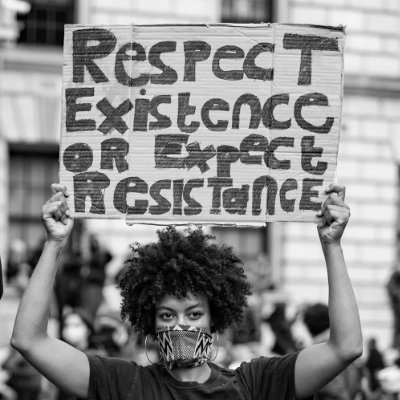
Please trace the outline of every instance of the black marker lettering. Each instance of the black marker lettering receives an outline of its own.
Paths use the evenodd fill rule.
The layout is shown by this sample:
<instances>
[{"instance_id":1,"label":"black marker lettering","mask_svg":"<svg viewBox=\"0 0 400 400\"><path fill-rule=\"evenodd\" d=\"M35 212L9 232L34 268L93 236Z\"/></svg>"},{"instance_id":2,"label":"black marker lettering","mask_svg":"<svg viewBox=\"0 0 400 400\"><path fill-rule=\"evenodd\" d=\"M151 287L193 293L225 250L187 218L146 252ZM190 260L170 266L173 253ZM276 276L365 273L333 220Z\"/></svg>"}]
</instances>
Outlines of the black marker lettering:
<instances>
[{"instance_id":1,"label":"black marker lettering","mask_svg":"<svg viewBox=\"0 0 400 400\"><path fill-rule=\"evenodd\" d=\"M106 140L101 143L101 159L100 168L112 170L113 168L113 161L115 161L115 164L118 171L120 173L128 170L128 165L127 158L129 151L129 144L126 140L118 138L111 138Z\"/></svg>"},{"instance_id":2,"label":"black marker lettering","mask_svg":"<svg viewBox=\"0 0 400 400\"><path fill-rule=\"evenodd\" d=\"M76 100L81 97L94 97L94 88L67 88L65 92L66 102L66 132L87 131L91 131L96 129L96 124L95 120L89 119L83 119L77 120L75 115L79 112L90 111L92 107L92 103L81 103L77 104Z\"/></svg>"},{"instance_id":3,"label":"black marker lettering","mask_svg":"<svg viewBox=\"0 0 400 400\"><path fill-rule=\"evenodd\" d=\"M148 185L145 181L138 177L129 177L124 179L123 179L117 184L115 189L113 202L116 209L120 212L126 214L143 215L147 211L148 201L146 200L136 200L133 206L128 206L127 201L127 193L137 193L146 194L148 191Z\"/></svg>"},{"instance_id":4,"label":"black marker lettering","mask_svg":"<svg viewBox=\"0 0 400 400\"><path fill-rule=\"evenodd\" d=\"M84 214L85 210L88 196L90 198L91 206L89 213L96 214L105 214L104 191L110 184L110 180L105 174L98 172L84 172L79 174L74 175L73 179L74 185L74 200L75 212Z\"/></svg>"},{"instance_id":5,"label":"black marker lettering","mask_svg":"<svg viewBox=\"0 0 400 400\"><path fill-rule=\"evenodd\" d=\"M84 68L86 67L90 75L95 83L108 82L108 79L101 69L94 61L94 59L104 58L109 55L114 50L117 40L113 33L105 29L92 28L86 29L75 30L73 33L73 82L77 83L81 83L85 81L84 76ZM98 44L93 46L88 46L88 41L98 41Z\"/></svg>"},{"instance_id":6,"label":"black marker lettering","mask_svg":"<svg viewBox=\"0 0 400 400\"><path fill-rule=\"evenodd\" d=\"M339 51L338 43L338 39L336 38L323 37L314 35L302 35L286 33L283 39L283 48L288 50L297 49L301 50L301 59L298 80L298 85L310 85L312 80L312 51Z\"/></svg>"},{"instance_id":7,"label":"black marker lettering","mask_svg":"<svg viewBox=\"0 0 400 400\"><path fill-rule=\"evenodd\" d=\"M76 173L87 171L91 166L93 162L93 150L88 144L84 143L75 143L66 148L63 154L63 162L66 169L71 172Z\"/></svg>"}]
</instances>

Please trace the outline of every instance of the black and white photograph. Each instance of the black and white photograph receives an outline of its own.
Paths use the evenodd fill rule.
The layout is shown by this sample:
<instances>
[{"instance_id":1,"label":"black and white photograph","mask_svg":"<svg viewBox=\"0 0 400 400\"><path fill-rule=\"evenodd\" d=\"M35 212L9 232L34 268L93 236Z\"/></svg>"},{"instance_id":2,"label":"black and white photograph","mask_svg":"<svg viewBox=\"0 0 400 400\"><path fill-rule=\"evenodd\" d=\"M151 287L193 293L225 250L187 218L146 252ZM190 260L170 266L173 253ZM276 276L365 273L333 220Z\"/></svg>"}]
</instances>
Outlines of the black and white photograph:
<instances>
[{"instance_id":1,"label":"black and white photograph","mask_svg":"<svg viewBox=\"0 0 400 400\"><path fill-rule=\"evenodd\" d=\"M400 400L400 0L391 0L0 0L0 261L0 400L220 400Z\"/></svg>"}]
</instances>

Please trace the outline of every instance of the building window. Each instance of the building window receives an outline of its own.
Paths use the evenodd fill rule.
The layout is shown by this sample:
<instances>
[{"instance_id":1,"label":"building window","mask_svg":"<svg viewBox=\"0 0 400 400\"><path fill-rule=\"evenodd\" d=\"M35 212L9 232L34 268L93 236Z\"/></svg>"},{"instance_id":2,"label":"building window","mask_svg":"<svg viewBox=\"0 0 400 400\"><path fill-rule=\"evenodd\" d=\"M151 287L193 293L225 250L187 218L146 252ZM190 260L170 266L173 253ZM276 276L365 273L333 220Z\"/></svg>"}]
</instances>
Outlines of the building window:
<instances>
[{"instance_id":1,"label":"building window","mask_svg":"<svg viewBox=\"0 0 400 400\"><path fill-rule=\"evenodd\" d=\"M269 232L267 227L258 228L246 227L239 228L214 226L211 231L219 244L225 244L231 246L234 252L241 260L248 279L256 292L272 289L276 283L272 274L273 272L270 265Z\"/></svg>"},{"instance_id":2,"label":"building window","mask_svg":"<svg viewBox=\"0 0 400 400\"><path fill-rule=\"evenodd\" d=\"M74 23L74 0L30 0L31 9L30 12L24 15L18 15L18 20L20 27L20 36L18 42L28 44L59 46L63 46L64 24Z\"/></svg>"},{"instance_id":3,"label":"building window","mask_svg":"<svg viewBox=\"0 0 400 400\"><path fill-rule=\"evenodd\" d=\"M273 0L222 0L222 22L227 23L250 23L273 22Z\"/></svg>"},{"instance_id":4,"label":"building window","mask_svg":"<svg viewBox=\"0 0 400 400\"><path fill-rule=\"evenodd\" d=\"M47 151L43 151L43 146L35 152L36 146L32 145L27 149L19 147L10 147L9 184L9 213L10 243L15 239L21 239L27 244L30 249L36 248L40 243L44 236L44 232L40 217L41 208L44 203L49 197L51 193L50 187L51 183L58 182L58 174L59 166L57 146L51 146Z\"/></svg>"}]
</instances>

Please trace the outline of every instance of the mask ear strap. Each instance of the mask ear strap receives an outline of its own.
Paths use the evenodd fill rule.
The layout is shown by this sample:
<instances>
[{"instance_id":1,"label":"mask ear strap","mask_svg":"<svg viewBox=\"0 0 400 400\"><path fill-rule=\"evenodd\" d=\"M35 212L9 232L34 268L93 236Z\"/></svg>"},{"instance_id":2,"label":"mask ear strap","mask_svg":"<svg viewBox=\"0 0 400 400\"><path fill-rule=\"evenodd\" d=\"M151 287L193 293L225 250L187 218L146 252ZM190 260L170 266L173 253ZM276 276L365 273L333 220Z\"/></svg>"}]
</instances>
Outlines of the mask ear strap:
<instances>
[{"instance_id":1,"label":"mask ear strap","mask_svg":"<svg viewBox=\"0 0 400 400\"><path fill-rule=\"evenodd\" d=\"M148 354L147 349L147 345L148 335L146 335L145 340L145 353L147 358L150 363L150 364L155 365L156 363L151 361Z\"/></svg>"},{"instance_id":2,"label":"mask ear strap","mask_svg":"<svg viewBox=\"0 0 400 400\"><path fill-rule=\"evenodd\" d=\"M211 361L215 361L218 355L219 349L219 338L218 333L217 331L214 335L213 333L213 345L214 343L214 338L216 335L216 349L215 356L211 359L209 360Z\"/></svg>"}]
</instances>

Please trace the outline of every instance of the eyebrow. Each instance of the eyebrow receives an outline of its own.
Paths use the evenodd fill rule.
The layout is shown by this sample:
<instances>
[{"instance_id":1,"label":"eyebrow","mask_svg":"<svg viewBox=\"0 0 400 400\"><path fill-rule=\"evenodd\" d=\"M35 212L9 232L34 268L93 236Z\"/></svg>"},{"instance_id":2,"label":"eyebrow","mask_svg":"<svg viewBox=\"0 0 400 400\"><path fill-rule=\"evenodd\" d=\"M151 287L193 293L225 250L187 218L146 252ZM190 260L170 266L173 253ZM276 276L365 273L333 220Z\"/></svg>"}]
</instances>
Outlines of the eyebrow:
<instances>
[{"instance_id":1,"label":"eyebrow","mask_svg":"<svg viewBox=\"0 0 400 400\"><path fill-rule=\"evenodd\" d=\"M194 304L185 309L185 311L191 310L195 308L204 308L204 306L201 302ZM166 306L161 305L163 306L160 306L156 307L156 311L163 309L170 311L175 311L174 309Z\"/></svg>"}]
</instances>

